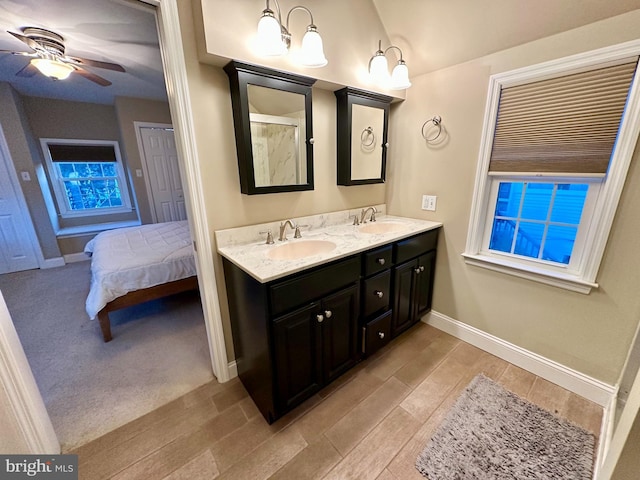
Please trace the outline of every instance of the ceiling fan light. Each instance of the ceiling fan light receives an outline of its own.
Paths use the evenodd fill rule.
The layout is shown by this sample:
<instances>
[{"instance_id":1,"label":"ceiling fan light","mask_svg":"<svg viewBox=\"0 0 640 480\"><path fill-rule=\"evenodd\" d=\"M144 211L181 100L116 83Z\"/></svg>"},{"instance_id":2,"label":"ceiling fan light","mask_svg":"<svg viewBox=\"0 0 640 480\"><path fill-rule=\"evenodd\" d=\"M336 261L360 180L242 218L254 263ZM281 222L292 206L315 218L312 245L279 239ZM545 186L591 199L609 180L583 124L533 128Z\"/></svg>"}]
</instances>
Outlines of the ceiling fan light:
<instances>
[{"instance_id":1,"label":"ceiling fan light","mask_svg":"<svg viewBox=\"0 0 640 480\"><path fill-rule=\"evenodd\" d=\"M328 63L323 50L323 44L322 39L314 25L308 25L307 31L303 37L300 54L300 60L302 64L307 67L323 67Z\"/></svg>"},{"instance_id":2,"label":"ceiling fan light","mask_svg":"<svg viewBox=\"0 0 640 480\"><path fill-rule=\"evenodd\" d=\"M261 54L267 56L276 56L283 55L288 51L282 37L282 29L280 24L270 9L265 9L258 23L257 34L257 44Z\"/></svg>"},{"instance_id":3,"label":"ceiling fan light","mask_svg":"<svg viewBox=\"0 0 640 480\"><path fill-rule=\"evenodd\" d=\"M33 58L30 63L38 69L45 76L58 80L63 80L69 77L69 75L75 70L72 66L57 60L38 58Z\"/></svg>"},{"instance_id":4,"label":"ceiling fan light","mask_svg":"<svg viewBox=\"0 0 640 480\"><path fill-rule=\"evenodd\" d=\"M400 60L393 70L391 75L391 79L389 88L392 90L400 90L408 88L412 85L409 79L408 69L404 61Z\"/></svg>"}]
</instances>

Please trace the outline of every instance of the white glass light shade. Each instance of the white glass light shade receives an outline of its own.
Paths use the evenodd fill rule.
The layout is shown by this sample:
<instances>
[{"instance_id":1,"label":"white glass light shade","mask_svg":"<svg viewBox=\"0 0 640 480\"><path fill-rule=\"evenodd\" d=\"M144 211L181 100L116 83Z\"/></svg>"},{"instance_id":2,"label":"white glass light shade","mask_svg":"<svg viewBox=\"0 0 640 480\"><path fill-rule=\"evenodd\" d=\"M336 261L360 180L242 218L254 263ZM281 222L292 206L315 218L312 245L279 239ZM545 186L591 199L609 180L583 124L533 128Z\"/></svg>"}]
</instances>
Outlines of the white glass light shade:
<instances>
[{"instance_id":1,"label":"white glass light shade","mask_svg":"<svg viewBox=\"0 0 640 480\"><path fill-rule=\"evenodd\" d=\"M372 58L370 62L369 68L369 72L372 79L375 83L379 85L386 86L389 82L389 76L388 65L387 60L383 52L378 52Z\"/></svg>"},{"instance_id":2,"label":"white glass light shade","mask_svg":"<svg viewBox=\"0 0 640 480\"><path fill-rule=\"evenodd\" d=\"M287 52L287 48L282 39L282 35L280 23L275 18L270 10L265 10L258 23L257 36L256 42L261 54L268 56L277 56L285 54Z\"/></svg>"},{"instance_id":3,"label":"white glass light shade","mask_svg":"<svg viewBox=\"0 0 640 480\"><path fill-rule=\"evenodd\" d=\"M300 52L300 62L307 67L324 67L328 62L324 54L322 38L321 37L316 30L315 27L309 26L306 33L303 37Z\"/></svg>"},{"instance_id":4,"label":"white glass light shade","mask_svg":"<svg viewBox=\"0 0 640 480\"><path fill-rule=\"evenodd\" d=\"M74 71L73 67L60 61L40 58L34 58L30 63L38 69L45 76L59 80L63 80L69 77L70 74Z\"/></svg>"},{"instance_id":5,"label":"white glass light shade","mask_svg":"<svg viewBox=\"0 0 640 480\"><path fill-rule=\"evenodd\" d=\"M408 88L412 85L409 79L408 69L405 63L401 60L394 68L391 77L389 88L392 90L399 90Z\"/></svg>"}]
</instances>

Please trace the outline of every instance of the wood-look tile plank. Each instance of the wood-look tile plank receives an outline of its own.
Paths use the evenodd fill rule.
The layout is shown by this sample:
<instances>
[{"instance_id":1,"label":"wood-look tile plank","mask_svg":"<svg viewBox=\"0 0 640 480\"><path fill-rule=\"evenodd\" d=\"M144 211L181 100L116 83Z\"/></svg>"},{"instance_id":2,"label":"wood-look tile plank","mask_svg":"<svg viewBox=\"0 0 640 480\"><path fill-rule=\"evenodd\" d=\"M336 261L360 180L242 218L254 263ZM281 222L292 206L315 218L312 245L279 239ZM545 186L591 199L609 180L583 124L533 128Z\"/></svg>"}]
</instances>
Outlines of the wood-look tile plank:
<instances>
[{"instance_id":1,"label":"wood-look tile plank","mask_svg":"<svg viewBox=\"0 0 640 480\"><path fill-rule=\"evenodd\" d=\"M419 427L419 425L412 416L399 407L395 409L340 462L326 475L325 480L341 480L350 479L359 480L374 479L381 474L388 464Z\"/></svg>"},{"instance_id":2,"label":"wood-look tile plank","mask_svg":"<svg viewBox=\"0 0 640 480\"><path fill-rule=\"evenodd\" d=\"M287 428L275 435L245 456L241 461L235 463L231 468L224 472L219 476L219 480L265 480L285 465L307 446L307 443L301 435L295 429Z\"/></svg>"},{"instance_id":3,"label":"wood-look tile plank","mask_svg":"<svg viewBox=\"0 0 640 480\"><path fill-rule=\"evenodd\" d=\"M210 450L207 450L181 467L165 477L163 480L192 480L203 479L214 480L220 475L214 458Z\"/></svg>"},{"instance_id":4,"label":"wood-look tile plank","mask_svg":"<svg viewBox=\"0 0 640 480\"><path fill-rule=\"evenodd\" d=\"M386 469L382 471L382 473L375 479L378 480L400 480L394 475Z\"/></svg>"},{"instance_id":5,"label":"wood-look tile plank","mask_svg":"<svg viewBox=\"0 0 640 480\"><path fill-rule=\"evenodd\" d=\"M546 410L560 416L565 416L566 405L569 398L570 392L563 388L544 379L537 377L528 395L527 394L528 400Z\"/></svg>"},{"instance_id":6,"label":"wood-look tile plank","mask_svg":"<svg viewBox=\"0 0 640 480\"><path fill-rule=\"evenodd\" d=\"M519 367L509 364L503 374L497 381L506 389L514 393L522 398L526 398L534 383L536 378L535 375Z\"/></svg>"},{"instance_id":7,"label":"wood-look tile plank","mask_svg":"<svg viewBox=\"0 0 640 480\"><path fill-rule=\"evenodd\" d=\"M379 388L372 393L332 427L326 431L325 435L337 449L340 454L344 456L353 448L408 395L411 389L392 376Z\"/></svg>"},{"instance_id":8,"label":"wood-look tile plank","mask_svg":"<svg viewBox=\"0 0 640 480\"><path fill-rule=\"evenodd\" d=\"M278 471L270 477L270 480L313 480L320 479L343 458L328 439L321 435L314 443L309 445Z\"/></svg>"},{"instance_id":9,"label":"wood-look tile plank","mask_svg":"<svg viewBox=\"0 0 640 480\"><path fill-rule=\"evenodd\" d=\"M394 376L411 387L415 387L427 377L437 366L460 342L460 341L448 335L442 335L435 339L412 359L406 363L395 372Z\"/></svg>"},{"instance_id":10,"label":"wood-look tile plank","mask_svg":"<svg viewBox=\"0 0 640 480\"><path fill-rule=\"evenodd\" d=\"M219 412L222 412L231 406L248 396L248 394L238 377L230 381L228 387L222 391L212 396L213 402L216 406Z\"/></svg>"},{"instance_id":11,"label":"wood-look tile plank","mask_svg":"<svg viewBox=\"0 0 640 480\"><path fill-rule=\"evenodd\" d=\"M309 443L314 442L316 438L330 428L365 398L380 386L383 382L379 379L370 375L365 374L361 374L346 384L332 395L325 399L314 408L296 422L295 426Z\"/></svg>"},{"instance_id":12,"label":"wood-look tile plank","mask_svg":"<svg viewBox=\"0 0 640 480\"><path fill-rule=\"evenodd\" d=\"M599 438L602 421L603 411L602 407L586 399L575 394L571 393L568 398L564 412L566 419L575 424L594 434L596 440Z\"/></svg>"}]
</instances>

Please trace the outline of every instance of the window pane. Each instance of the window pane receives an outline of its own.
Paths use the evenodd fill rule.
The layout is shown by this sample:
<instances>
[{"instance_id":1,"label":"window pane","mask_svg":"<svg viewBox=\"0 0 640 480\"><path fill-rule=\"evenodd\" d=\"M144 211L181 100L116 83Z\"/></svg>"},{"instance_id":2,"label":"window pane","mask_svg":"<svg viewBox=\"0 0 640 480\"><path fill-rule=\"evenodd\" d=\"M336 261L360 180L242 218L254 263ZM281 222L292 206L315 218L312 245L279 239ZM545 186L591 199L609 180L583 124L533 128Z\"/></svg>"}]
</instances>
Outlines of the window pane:
<instances>
[{"instance_id":1,"label":"window pane","mask_svg":"<svg viewBox=\"0 0 640 480\"><path fill-rule=\"evenodd\" d=\"M79 182L64 182L68 202L71 210L77 210L83 208L82 195L80 191Z\"/></svg>"},{"instance_id":2,"label":"window pane","mask_svg":"<svg viewBox=\"0 0 640 480\"><path fill-rule=\"evenodd\" d=\"M514 252L515 254L533 258L537 258L539 254L544 232L545 225L540 223L520 222L518 230Z\"/></svg>"},{"instance_id":3,"label":"window pane","mask_svg":"<svg viewBox=\"0 0 640 480\"><path fill-rule=\"evenodd\" d=\"M87 165L90 172L89 176L94 177L101 177L103 176L102 171L101 164L97 163L92 163Z\"/></svg>"},{"instance_id":4,"label":"window pane","mask_svg":"<svg viewBox=\"0 0 640 480\"><path fill-rule=\"evenodd\" d=\"M539 220L546 221L554 188L554 184L544 183L527 183L521 216L524 219Z\"/></svg>"},{"instance_id":5,"label":"window pane","mask_svg":"<svg viewBox=\"0 0 640 480\"><path fill-rule=\"evenodd\" d=\"M493 227L491 237L489 248L493 250L510 253L513 240L513 236L515 231L515 222L511 220L499 219L494 219Z\"/></svg>"},{"instance_id":6,"label":"window pane","mask_svg":"<svg viewBox=\"0 0 640 480\"><path fill-rule=\"evenodd\" d=\"M565 264L569 263L577 233L577 227L549 226L542 258L551 261Z\"/></svg>"},{"instance_id":7,"label":"window pane","mask_svg":"<svg viewBox=\"0 0 640 480\"><path fill-rule=\"evenodd\" d=\"M586 198L589 186L586 184L559 184L557 190L551 217L551 222L563 223L577 225L579 224L582 212Z\"/></svg>"},{"instance_id":8,"label":"window pane","mask_svg":"<svg viewBox=\"0 0 640 480\"><path fill-rule=\"evenodd\" d=\"M516 218L518 214L522 195L522 191L524 187L524 183L512 182L501 182L498 189L498 195L495 213L496 216L506 216Z\"/></svg>"},{"instance_id":9,"label":"window pane","mask_svg":"<svg viewBox=\"0 0 640 480\"><path fill-rule=\"evenodd\" d=\"M58 163L57 166L59 169L60 175L64 178L77 177L77 174L76 174L72 163Z\"/></svg>"},{"instance_id":10,"label":"window pane","mask_svg":"<svg viewBox=\"0 0 640 480\"><path fill-rule=\"evenodd\" d=\"M103 163L102 165L104 176L112 177L116 177L117 176L116 169L116 164L114 163Z\"/></svg>"}]
</instances>

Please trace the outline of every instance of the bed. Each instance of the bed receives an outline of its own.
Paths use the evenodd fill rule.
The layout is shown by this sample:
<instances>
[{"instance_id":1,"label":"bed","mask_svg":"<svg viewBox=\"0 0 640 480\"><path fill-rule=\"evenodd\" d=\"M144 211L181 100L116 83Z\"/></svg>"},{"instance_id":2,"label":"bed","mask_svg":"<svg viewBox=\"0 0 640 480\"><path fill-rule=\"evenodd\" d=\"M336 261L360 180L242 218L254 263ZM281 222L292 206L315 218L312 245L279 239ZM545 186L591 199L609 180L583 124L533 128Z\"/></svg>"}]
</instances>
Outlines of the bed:
<instances>
[{"instance_id":1,"label":"bed","mask_svg":"<svg viewBox=\"0 0 640 480\"><path fill-rule=\"evenodd\" d=\"M91 256L91 286L86 302L86 311L91 319L98 318L104 341L108 342L112 339L109 312L173 294L198 288L193 247L187 221L176 221L116 229L100 233L86 245L84 251Z\"/></svg>"}]
</instances>

